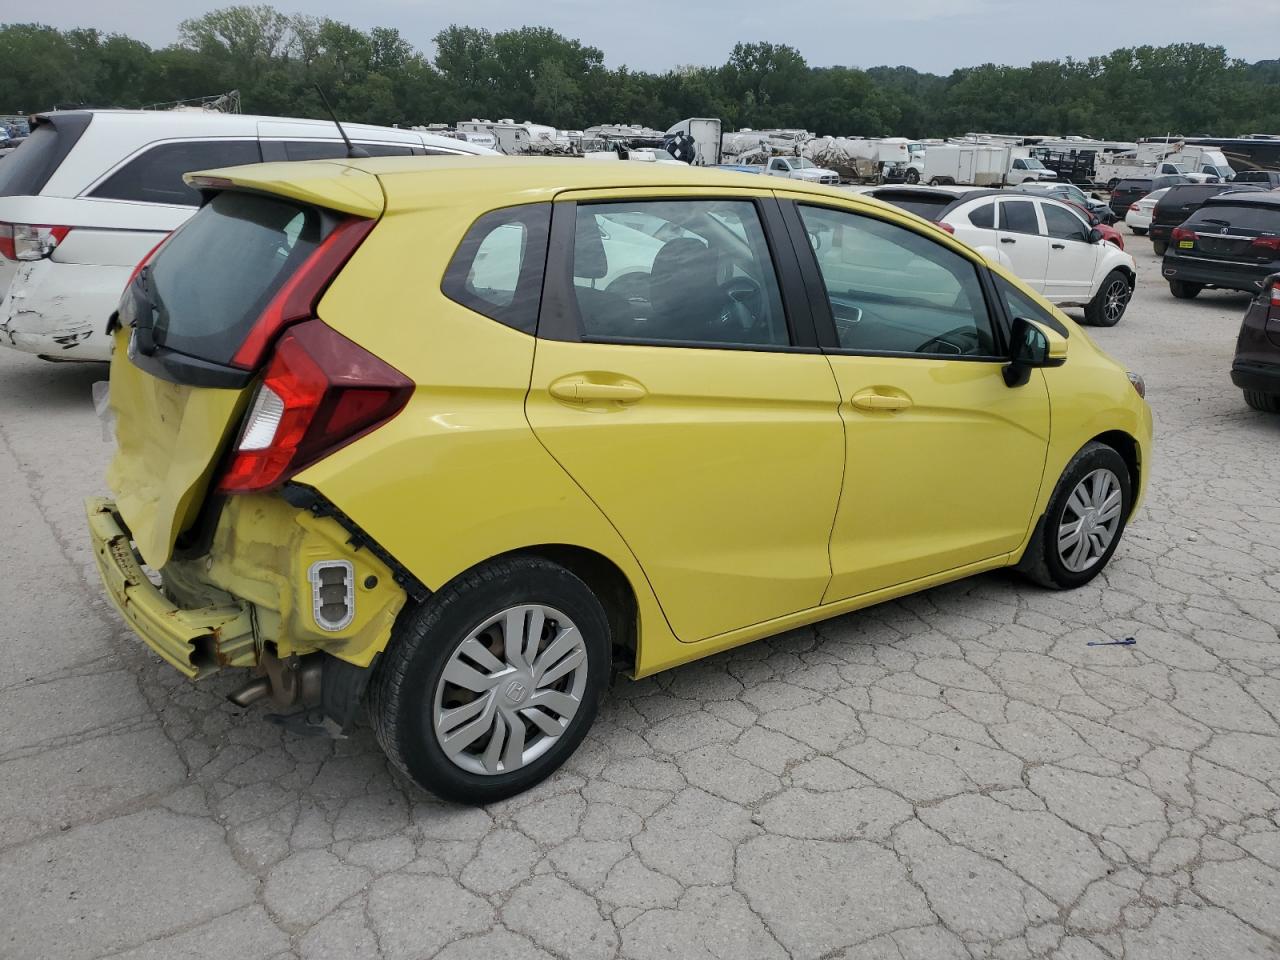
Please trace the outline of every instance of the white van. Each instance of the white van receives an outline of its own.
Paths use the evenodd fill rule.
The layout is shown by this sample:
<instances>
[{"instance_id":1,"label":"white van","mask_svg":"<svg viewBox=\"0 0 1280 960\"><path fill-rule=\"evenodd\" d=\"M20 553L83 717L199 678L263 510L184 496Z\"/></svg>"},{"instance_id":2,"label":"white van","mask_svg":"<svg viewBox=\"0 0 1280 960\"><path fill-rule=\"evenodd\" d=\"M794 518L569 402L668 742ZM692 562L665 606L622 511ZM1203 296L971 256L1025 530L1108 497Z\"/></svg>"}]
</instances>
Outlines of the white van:
<instances>
[{"instance_id":1,"label":"white van","mask_svg":"<svg viewBox=\"0 0 1280 960\"><path fill-rule=\"evenodd\" d=\"M182 181L190 171L263 162L346 157L346 149L333 122L195 111L92 111L53 112L35 117L31 136L0 165L0 345L58 360L107 360L110 352L104 329L133 268L147 253L196 211L201 196ZM351 140L372 156L493 153L484 147L417 131L344 123Z\"/></svg>"}]
</instances>

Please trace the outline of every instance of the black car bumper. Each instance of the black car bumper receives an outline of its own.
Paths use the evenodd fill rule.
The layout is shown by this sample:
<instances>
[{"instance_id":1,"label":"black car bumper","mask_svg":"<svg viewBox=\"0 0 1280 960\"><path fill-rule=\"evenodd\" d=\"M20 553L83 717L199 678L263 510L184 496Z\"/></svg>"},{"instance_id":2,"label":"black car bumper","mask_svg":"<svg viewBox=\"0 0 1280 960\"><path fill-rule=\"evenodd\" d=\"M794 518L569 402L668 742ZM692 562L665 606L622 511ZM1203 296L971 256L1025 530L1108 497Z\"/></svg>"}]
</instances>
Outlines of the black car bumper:
<instances>
[{"instance_id":1,"label":"black car bumper","mask_svg":"<svg viewBox=\"0 0 1280 960\"><path fill-rule=\"evenodd\" d=\"M1228 261L1182 257L1166 253L1162 263L1162 276L1166 279L1236 290L1257 294L1265 278L1276 271L1275 265L1270 264L1252 265L1235 263Z\"/></svg>"},{"instance_id":2,"label":"black car bumper","mask_svg":"<svg viewBox=\"0 0 1280 960\"><path fill-rule=\"evenodd\" d=\"M1232 383L1240 389L1257 391L1270 394L1280 394L1280 363L1274 364L1241 361L1237 360L1233 364L1231 375Z\"/></svg>"}]
</instances>

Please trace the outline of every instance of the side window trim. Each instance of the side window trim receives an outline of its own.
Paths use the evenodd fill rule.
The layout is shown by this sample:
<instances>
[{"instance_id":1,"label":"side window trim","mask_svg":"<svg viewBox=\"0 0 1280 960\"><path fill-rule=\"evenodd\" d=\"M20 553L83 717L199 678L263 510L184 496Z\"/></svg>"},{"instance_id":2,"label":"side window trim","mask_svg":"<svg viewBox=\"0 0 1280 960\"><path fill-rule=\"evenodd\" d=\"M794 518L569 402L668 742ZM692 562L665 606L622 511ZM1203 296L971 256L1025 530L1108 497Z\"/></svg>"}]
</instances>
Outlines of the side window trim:
<instances>
[{"instance_id":1,"label":"side window trim","mask_svg":"<svg viewBox=\"0 0 1280 960\"><path fill-rule=\"evenodd\" d=\"M999 356L933 355L910 353L865 351L844 347L840 345L826 285L795 200L782 200L782 210L800 265L800 272L809 293L808 298L820 347L825 353L844 356L893 357L919 359L943 359L967 362L1006 362L1008 329L1003 321L1004 312L987 267L971 260L981 288L987 315ZM814 207L890 222L869 212L853 211L811 202Z\"/></svg>"},{"instance_id":2,"label":"side window trim","mask_svg":"<svg viewBox=\"0 0 1280 960\"><path fill-rule=\"evenodd\" d=\"M737 344L720 342L610 339L608 343L622 345L657 345L673 349L708 349L765 352L819 352L814 320L801 283L797 282L798 266L796 253L785 232L783 217L776 198L746 195L734 199L752 203L756 208L778 282L791 344ZM591 342L584 335L572 276L577 219L577 201L560 200L552 203L547 259L536 336L540 339L574 342ZM644 195L632 197L624 196L591 201L592 205L611 202L626 203L729 198L714 197Z\"/></svg>"}]
</instances>

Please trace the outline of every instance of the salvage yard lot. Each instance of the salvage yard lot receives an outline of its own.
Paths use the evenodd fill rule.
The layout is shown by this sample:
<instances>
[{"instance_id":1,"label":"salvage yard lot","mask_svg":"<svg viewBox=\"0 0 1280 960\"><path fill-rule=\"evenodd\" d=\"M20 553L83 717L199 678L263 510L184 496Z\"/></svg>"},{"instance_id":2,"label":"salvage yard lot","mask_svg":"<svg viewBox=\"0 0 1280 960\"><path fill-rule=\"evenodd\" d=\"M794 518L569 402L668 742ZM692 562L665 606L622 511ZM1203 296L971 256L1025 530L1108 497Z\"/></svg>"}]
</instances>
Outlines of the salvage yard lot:
<instances>
[{"instance_id":1,"label":"salvage yard lot","mask_svg":"<svg viewBox=\"0 0 1280 960\"><path fill-rule=\"evenodd\" d=\"M1245 297L1212 292L1185 303L1169 296L1147 242L1126 237L1139 263L1139 289L1119 327L1089 331L1112 354L1146 376L1158 444L1148 497L1106 572L1076 593L1049 593L1005 574L982 576L726 653L636 684L619 679L586 743L548 783L483 811L444 805L395 777L365 725L345 742L296 738L223 700L231 678L192 687L142 648L101 598L79 501L101 491L108 449L88 396L105 369L49 364L4 350L0 358L0 485L4 490L0 718L0 956L18 958L484 958L1023 958L1159 960L1275 957L1280 949L1280 470L1280 419L1249 411L1227 374ZM1131 637L1131 647L1086 644Z\"/></svg>"}]
</instances>

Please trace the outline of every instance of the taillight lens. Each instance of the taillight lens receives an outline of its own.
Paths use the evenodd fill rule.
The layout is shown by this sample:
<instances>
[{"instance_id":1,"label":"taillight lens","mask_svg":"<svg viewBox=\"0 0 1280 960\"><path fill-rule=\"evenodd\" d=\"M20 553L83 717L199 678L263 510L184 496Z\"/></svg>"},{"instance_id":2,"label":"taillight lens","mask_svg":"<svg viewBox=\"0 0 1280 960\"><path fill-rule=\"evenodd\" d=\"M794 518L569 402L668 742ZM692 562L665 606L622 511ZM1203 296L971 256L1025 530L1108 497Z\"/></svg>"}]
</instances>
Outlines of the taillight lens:
<instances>
[{"instance_id":1,"label":"taillight lens","mask_svg":"<svg viewBox=\"0 0 1280 960\"><path fill-rule=\"evenodd\" d=\"M375 225L377 221L352 217L338 225L278 290L233 357L232 365L256 371L274 337L289 324L315 316L315 309L320 298L330 283Z\"/></svg>"},{"instance_id":2,"label":"taillight lens","mask_svg":"<svg viewBox=\"0 0 1280 960\"><path fill-rule=\"evenodd\" d=\"M934 221L935 225L950 234L955 235L955 230L951 224L941 221Z\"/></svg>"},{"instance_id":3,"label":"taillight lens","mask_svg":"<svg viewBox=\"0 0 1280 960\"><path fill-rule=\"evenodd\" d=\"M1171 237L1172 241L1194 240L1196 236L1196 231L1182 227L1177 227L1172 230Z\"/></svg>"},{"instance_id":4,"label":"taillight lens","mask_svg":"<svg viewBox=\"0 0 1280 960\"><path fill-rule=\"evenodd\" d=\"M1252 241L1251 245L1254 249L1263 251L1280 253L1280 236L1265 236L1256 238Z\"/></svg>"},{"instance_id":5,"label":"taillight lens","mask_svg":"<svg viewBox=\"0 0 1280 960\"><path fill-rule=\"evenodd\" d=\"M1280 284L1273 284L1270 289L1270 299L1269 320L1280 321Z\"/></svg>"},{"instance_id":6,"label":"taillight lens","mask_svg":"<svg viewBox=\"0 0 1280 960\"><path fill-rule=\"evenodd\" d=\"M1137 203L1133 203L1127 208L1131 211L1138 211L1141 209Z\"/></svg>"},{"instance_id":7,"label":"taillight lens","mask_svg":"<svg viewBox=\"0 0 1280 960\"><path fill-rule=\"evenodd\" d=\"M414 384L400 372L317 319L293 325L278 341L246 418L230 463L217 487L223 493L248 493L272 488L306 466L339 449L395 416L408 403Z\"/></svg>"},{"instance_id":8,"label":"taillight lens","mask_svg":"<svg viewBox=\"0 0 1280 960\"><path fill-rule=\"evenodd\" d=\"M0 222L0 255L11 261L33 261L47 258L65 238L72 228L66 226L40 225Z\"/></svg>"}]
</instances>

